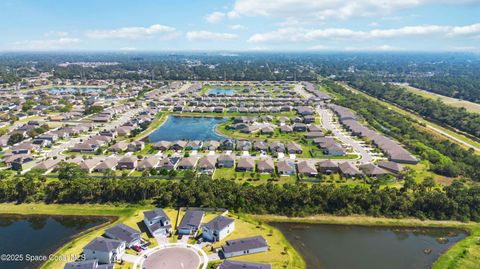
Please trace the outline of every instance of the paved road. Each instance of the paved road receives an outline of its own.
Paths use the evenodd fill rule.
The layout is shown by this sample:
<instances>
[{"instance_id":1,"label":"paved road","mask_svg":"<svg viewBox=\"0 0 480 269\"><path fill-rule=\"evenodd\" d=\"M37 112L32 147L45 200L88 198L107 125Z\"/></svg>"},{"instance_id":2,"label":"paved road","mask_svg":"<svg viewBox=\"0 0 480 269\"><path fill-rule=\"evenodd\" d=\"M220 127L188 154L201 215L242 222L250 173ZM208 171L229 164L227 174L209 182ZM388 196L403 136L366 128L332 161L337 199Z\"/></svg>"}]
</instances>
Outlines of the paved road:
<instances>
[{"instance_id":1,"label":"paved road","mask_svg":"<svg viewBox=\"0 0 480 269\"><path fill-rule=\"evenodd\" d=\"M304 86L300 84L296 84L294 88L294 90L298 92L303 98L307 99L311 97L313 97L313 95L312 94L305 91L303 87Z\"/></svg>"},{"instance_id":2,"label":"paved road","mask_svg":"<svg viewBox=\"0 0 480 269\"><path fill-rule=\"evenodd\" d=\"M200 264L200 257L193 250L188 248L177 247L175 248L169 248L161 250L149 255L143 264L144 269L197 269Z\"/></svg>"},{"instance_id":3,"label":"paved road","mask_svg":"<svg viewBox=\"0 0 480 269\"><path fill-rule=\"evenodd\" d=\"M470 148L472 148L476 151L480 151L480 147L477 147L471 144L456 137L451 135L448 133L427 123L426 126L427 128L431 129L436 132L448 138L466 146Z\"/></svg>"},{"instance_id":4,"label":"paved road","mask_svg":"<svg viewBox=\"0 0 480 269\"><path fill-rule=\"evenodd\" d=\"M354 152L360 154L360 159L356 160L363 163L372 162L374 159L372 155L357 141L353 139L353 138L342 133L336 125L332 120L333 116L331 111L325 108L317 108L317 112L321 115L321 123L324 128L331 131L335 136L338 139L343 143L349 145L353 148Z\"/></svg>"}]
</instances>

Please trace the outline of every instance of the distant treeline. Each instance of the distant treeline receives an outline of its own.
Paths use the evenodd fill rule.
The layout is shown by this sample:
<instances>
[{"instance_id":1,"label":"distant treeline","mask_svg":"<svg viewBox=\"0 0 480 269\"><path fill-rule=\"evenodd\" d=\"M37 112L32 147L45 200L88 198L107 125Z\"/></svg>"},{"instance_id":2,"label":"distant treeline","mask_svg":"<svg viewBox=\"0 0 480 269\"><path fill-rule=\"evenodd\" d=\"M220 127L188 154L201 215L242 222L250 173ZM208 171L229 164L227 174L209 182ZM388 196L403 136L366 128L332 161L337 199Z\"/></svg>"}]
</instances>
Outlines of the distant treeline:
<instances>
[{"instance_id":1,"label":"distant treeline","mask_svg":"<svg viewBox=\"0 0 480 269\"><path fill-rule=\"evenodd\" d=\"M348 107L356 111L374 128L396 139L408 147L409 150L431 163L430 169L437 174L453 177L462 176L476 181L480 181L480 156L476 155L472 149L466 150L456 144L445 139L441 139L429 133L426 129L407 117L400 114L384 106L377 102L359 94L355 94L344 87L331 81L324 81L322 85L337 95L336 102L343 106Z\"/></svg>"},{"instance_id":2,"label":"distant treeline","mask_svg":"<svg viewBox=\"0 0 480 269\"><path fill-rule=\"evenodd\" d=\"M405 176L405 186L401 189L387 187L379 188L376 184L369 187L353 187L315 184L311 186L303 183L279 185L269 183L256 186L247 183L239 184L230 180L205 180L196 179L177 181L161 181L143 178L134 179L128 178L91 178L81 171L78 165L72 164L62 166L60 179L47 181L40 174L32 171L18 177L4 177L0 181L0 202L36 202L59 203L138 203L153 201L160 207L174 207L183 206L196 207L227 208L236 212L263 214L277 214L291 216L301 216L325 213L339 215L361 214L399 218L404 217L413 217L444 220L452 219L480 221L480 187L466 187L458 182L441 190L434 187L433 180L426 180L421 184L417 184L409 175Z\"/></svg>"},{"instance_id":3,"label":"distant treeline","mask_svg":"<svg viewBox=\"0 0 480 269\"><path fill-rule=\"evenodd\" d=\"M399 86L371 81L358 79L348 82L354 87L375 97L386 100L407 109L415 112L435 122L447 125L469 134L480 138L480 114L467 112L465 108L459 108L448 105L439 100L432 100L411 92Z\"/></svg>"}]
</instances>

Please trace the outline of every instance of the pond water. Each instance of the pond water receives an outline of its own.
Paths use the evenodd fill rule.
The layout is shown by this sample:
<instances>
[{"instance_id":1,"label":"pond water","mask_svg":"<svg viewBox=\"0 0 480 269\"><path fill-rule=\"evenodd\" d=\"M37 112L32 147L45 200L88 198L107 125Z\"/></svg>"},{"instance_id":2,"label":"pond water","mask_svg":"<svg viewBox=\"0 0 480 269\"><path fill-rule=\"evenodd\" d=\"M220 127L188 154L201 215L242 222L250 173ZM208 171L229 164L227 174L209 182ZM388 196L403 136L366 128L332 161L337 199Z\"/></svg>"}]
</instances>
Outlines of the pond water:
<instances>
[{"instance_id":1,"label":"pond water","mask_svg":"<svg viewBox=\"0 0 480 269\"><path fill-rule=\"evenodd\" d=\"M235 89L219 88L214 88L210 90L209 90L207 94L210 95L232 95L236 93L236 91Z\"/></svg>"},{"instance_id":2,"label":"pond water","mask_svg":"<svg viewBox=\"0 0 480 269\"><path fill-rule=\"evenodd\" d=\"M101 224L108 221L108 219L101 217L71 216L54 216L32 215L28 216L14 215L0 215L0 254L20 254L24 261L0 261L0 268L18 269L22 268L38 268L42 262L30 262L26 261L28 255L50 255L58 248L67 242L75 235L83 231Z\"/></svg>"},{"instance_id":3,"label":"pond water","mask_svg":"<svg viewBox=\"0 0 480 269\"><path fill-rule=\"evenodd\" d=\"M305 224L293 223L271 223L281 231L292 245L304 258L307 264L307 269L421 269L430 268L437 258L455 243L465 238L466 234L462 231L451 229L398 228L390 227L372 227L340 225ZM426 249L432 250L429 254L425 254Z\"/></svg>"},{"instance_id":4,"label":"pond water","mask_svg":"<svg viewBox=\"0 0 480 269\"><path fill-rule=\"evenodd\" d=\"M187 140L199 140L203 141L210 140L222 140L226 138L216 132L215 129L217 125L227 120L226 118L204 117L191 117L169 116L165 123L149 135L149 141L153 143L164 140L166 141Z\"/></svg>"},{"instance_id":5,"label":"pond water","mask_svg":"<svg viewBox=\"0 0 480 269\"><path fill-rule=\"evenodd\" d=\"M78 92L82 93L99 92L103 89L99 88L79 88L71 87L68 87L64 88L52 88L48 90L50 94L72 94Z\"/></svg>"}]
</instances>

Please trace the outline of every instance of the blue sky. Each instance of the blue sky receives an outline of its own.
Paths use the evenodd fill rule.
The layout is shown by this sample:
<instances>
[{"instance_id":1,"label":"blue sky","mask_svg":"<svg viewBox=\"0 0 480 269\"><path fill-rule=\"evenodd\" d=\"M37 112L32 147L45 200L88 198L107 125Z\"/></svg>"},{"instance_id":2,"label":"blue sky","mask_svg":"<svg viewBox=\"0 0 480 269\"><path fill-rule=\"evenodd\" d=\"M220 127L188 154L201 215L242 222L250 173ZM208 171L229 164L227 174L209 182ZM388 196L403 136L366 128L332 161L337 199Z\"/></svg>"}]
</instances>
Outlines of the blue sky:
<instances>
[{"instance_id":1,"label":"blue sky","mask_svg":"<svg viewBox=\"0 0 480 269\"><path fill-rule=\"evenodd\" d=\"M190 0L165 1L161 0L88 0L75 1L41 0L1 0L0 5L0 51L55 51L59 50L84 51L184 51L199 50L228 51L429 51L480 51L480 0L355 0L328 0L324 1L306 0Z\"/></svg>"}]
</instances>

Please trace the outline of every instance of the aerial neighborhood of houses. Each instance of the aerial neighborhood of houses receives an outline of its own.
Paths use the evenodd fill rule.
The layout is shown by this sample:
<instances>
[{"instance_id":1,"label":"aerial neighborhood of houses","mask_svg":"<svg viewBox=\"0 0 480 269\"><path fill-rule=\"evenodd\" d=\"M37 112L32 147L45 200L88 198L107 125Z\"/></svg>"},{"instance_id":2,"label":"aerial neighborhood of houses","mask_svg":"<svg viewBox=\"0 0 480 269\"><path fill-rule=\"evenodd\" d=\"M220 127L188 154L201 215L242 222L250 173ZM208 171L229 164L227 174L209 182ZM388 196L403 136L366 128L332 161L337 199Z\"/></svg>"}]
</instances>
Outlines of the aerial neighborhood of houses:
<instances>
[{"instance_id":1,"label":"aerial neighborhood of houses","mask_svg":"<svg viewBox=\"0 0 480 269\"><path fill-rule=\"evenodd\" d=\"M414 164L419 161L398 143L365 125L354 112L333 102L328 94L317 89L313 83L257 81L245 82L223 81L185 81L167 82L116 80L103 80L81 81L56 79L52 81L46 76L29 81L29 85L15 85L19 90L14 95L9 88L0 91L2 98L1 114L3 134L0 138L1 156L5 169L10 169L23 173L36 169L46 175L55 176L58 168L62 163L75 163L88 173L95 175L149 176L179 178L187 170L216 178L267 178L274 181L280 178L305 179L338 173L345 178L375 178L387 175L394 177L402 171L404 164ZM163 136L155 140L149 135L166 126L170 117L197 117L223 119L215 127L215 136L204 139L200 136L171 139L176 136Z\"/></svg>"},{"instance_id":2,"label":"aerial neighborhood of houses","mask_svg":"<svg viewBox=\"0 0 480 269\"><path fill-rule=\"evenodd\" d=\"M37 172L53 180L62 180L62 171L72 167L93 178L134 178L138 180L192 180L196 178L239 181L245 184L270 183L274 184L295 183L301 181L312 183L359 181L370 183L380 179L395 181L406 167L420 162L399 143L366 125L364 120L351 110L335 103L335 99L309 82L263 81L193 81L71 80L53 79L45 75L29 80L28 84L14 85L0 90L0 121L2 133L0 137L2 168L22 173ZM194 255L183 259L226 269L272 269L271 259L263 259L266 253L272 253L272 243L267 241L260 225L248 224L227 210L196 208L174 210L170 208L157 208L139 213L135 224L116 222L103 230L103 234L82 245L83 260L68 262L64 268L126 268L156 268L151 264L157 264L177 255ZM179 251L167 258L157 253L174 248L187 249L191 252ZM261 257L252 260L243 257Z\"/></svg>"}]
</instances>

